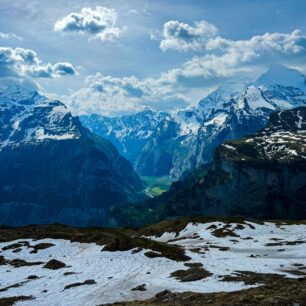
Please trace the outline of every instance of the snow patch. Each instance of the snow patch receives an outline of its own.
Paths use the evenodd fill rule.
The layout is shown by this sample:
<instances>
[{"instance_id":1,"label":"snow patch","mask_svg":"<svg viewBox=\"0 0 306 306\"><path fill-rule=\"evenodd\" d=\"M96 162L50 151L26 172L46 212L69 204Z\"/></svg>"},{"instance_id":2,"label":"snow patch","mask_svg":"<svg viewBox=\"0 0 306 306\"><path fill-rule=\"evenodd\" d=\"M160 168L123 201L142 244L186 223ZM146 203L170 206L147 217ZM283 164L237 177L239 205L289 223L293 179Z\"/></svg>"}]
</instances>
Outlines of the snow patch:
<instances>
[{"instance_id":1,"label":"snow patch","mask_svg":"<svg viewBox=\"0 0 306 306\"><path fill-rule=\"evenodd\" d=\"M251 271L261 273L270 273L285 274L289 277L299 277L284 271L292 268L294 264L306 265L306 225L291 225L281 224L277 225L271 222L260 224L252 222L226 224L218 221L206 223L190 223L177 234L172 232L166 232L160 237L148 237L149 239L182 246L191 258L191 262L203 263L203 268L214 274L202 280L187 282L182 282L169 276L173 272L180 269L188 269L182 262L178 262L161 257L157 258L148 258L143 254L148 250L143 250L137 253L131 251L101 252L102 247L92 243L81 243L60 239L44 239L35 241L27 239L31 244L46 243L51 243L55 245L39 251L35 254L29 252L32 250L24 246L19 253L15 253L11 250L2 250L1 255L10 260L19 258L29 262L38 261L47 262L53 258L65 263L67 267L56 270L43 269L43 264L16 268L5 265L0 266L1 282L1 288L25 281L29 275L36 275L38 278L27 281L17 288L11 288L0 293L1 298L10 296L31 295L36 299L29 301L18 302L18 305L95 305L114 302L149 298L166 289L175 292L191 291L196 292L209 292L232 291L239 290L250 287L241 282L222 282L220 277L224 275L231 275L236 271ZM64 290L65 286L76 283L81 283L90 279L96 280L94 284L75 287ZM234 235L216 236L215 230L223 230L231 231ZM147 291L130 291L141 284L146 284ZM20 240L0 243L0 248L5 247Z\"/></svg>"}]
</instances>

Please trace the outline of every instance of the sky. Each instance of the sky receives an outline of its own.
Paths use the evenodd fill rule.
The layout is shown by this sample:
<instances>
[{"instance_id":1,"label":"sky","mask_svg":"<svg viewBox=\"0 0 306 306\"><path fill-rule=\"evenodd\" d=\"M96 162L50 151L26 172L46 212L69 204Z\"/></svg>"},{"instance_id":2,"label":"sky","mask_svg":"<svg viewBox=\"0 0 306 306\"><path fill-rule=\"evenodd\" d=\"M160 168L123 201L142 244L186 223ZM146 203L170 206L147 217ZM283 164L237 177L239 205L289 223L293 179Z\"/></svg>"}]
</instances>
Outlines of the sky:
<instances>
[{"instance_id":1,"label":"sky","mask_svg":"<svg viewBox=\"0 0 306 306\"><path fill-rule=\"evenodd\" d=\"M113 116L140 111L147 107L164 111L174 111L197 104L200 99L228 80L253 77L262 73L274 64L283 64L306 73L306 1L302 0L157 0L115 0L109 1L61 0L0 0L0 89L12 83L20 83L26 86L34 86L47 96L61 100L77 115L95 113Z\"/></svg>"}]
</instances>

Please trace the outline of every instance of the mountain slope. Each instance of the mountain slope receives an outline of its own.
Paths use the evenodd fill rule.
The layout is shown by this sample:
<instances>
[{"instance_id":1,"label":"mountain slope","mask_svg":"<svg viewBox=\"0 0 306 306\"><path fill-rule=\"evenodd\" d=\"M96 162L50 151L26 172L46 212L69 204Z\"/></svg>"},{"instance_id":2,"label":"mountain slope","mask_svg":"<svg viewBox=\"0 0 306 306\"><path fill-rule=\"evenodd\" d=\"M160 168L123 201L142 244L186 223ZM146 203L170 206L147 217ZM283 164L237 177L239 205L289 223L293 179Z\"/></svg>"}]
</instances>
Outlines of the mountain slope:
<instances>
[{"instance_id":1,"label":"mountain slope","mask_svg":"<svg viewBox=\"0 0 306 306\"><path fill-rule=\"evenodd\" d=\"M170 114L148 111L124 117L108 118L96 115L82 117L81 120L85 126L114 143L122 154L131 161L136 171L144 175L163 175L167 174L175 178L180 178L201 165L207 163L211 160L214 149L224 141L228 139L238 139L244 136L252 134L266 126L270 114L274 111L306 105L306 91L305 76L298 71L281 66L273 66L264 74L256 80L246 80L226 83L205 98L200 101L197 107L181 111L175 114ZM140 146L135 152L135 140ZM148 120L143 120L144 116Z\"/></svg>"},{"instance_id":2,"label":"mountain slope","mask_svg":"<svg viewBox=\"0 0 306 306\"><path fill-rule=\"evenodd\" d=\"M36 92L17 87L11 87L0 94L0 200L0 223L15 225L34 223L47 223L58 222L79 225L102 223L106 220L108 206L125 201L135 200L139 198L138 194L142 188L142 184L139 178L128 161L121 157L111 143L93 134L83 127L77 118L72 116L61 102L48 99L40 95Z\"/></svg>"},{"instance_id":3,"label":"mountain slope","mask_svg":"<svg viewBox=\"0 0 306 306\"><path fill-rule=\"evenodd\" d=\"M149 109L133 115L111 118L100 116L95 114L88 116L81 116L80 118L83 125L87 127L93 132L111 141L123 156L130 160L137 172L143 175L152 175L161 176L169 173L172 166L172 156L171 143L176 139L179 129L178 125L169 114L162 112L154 112Z\"/></svg>"},{"instance_id":4,"label":"mountain slope","mask_svg":"<svg viewBox=\"0 0 306 306\"><path fill-rule=\"evenodd\" d=\"M189 215L216 215L220 216L241 215L252 218L265 219L306 219L306 107L300 107L292 110L281 111L271 114L269 124L266 128L252 136L239 140L227 141L216 149L212 163L189 176L182 182L174 183L170 191L154 199L149 200L138 206L133 205L125 207L120 212L117 207L113 209L113 213L120 223L135 222L152 222L171 217Z\"/></svg>"}]
</instances>

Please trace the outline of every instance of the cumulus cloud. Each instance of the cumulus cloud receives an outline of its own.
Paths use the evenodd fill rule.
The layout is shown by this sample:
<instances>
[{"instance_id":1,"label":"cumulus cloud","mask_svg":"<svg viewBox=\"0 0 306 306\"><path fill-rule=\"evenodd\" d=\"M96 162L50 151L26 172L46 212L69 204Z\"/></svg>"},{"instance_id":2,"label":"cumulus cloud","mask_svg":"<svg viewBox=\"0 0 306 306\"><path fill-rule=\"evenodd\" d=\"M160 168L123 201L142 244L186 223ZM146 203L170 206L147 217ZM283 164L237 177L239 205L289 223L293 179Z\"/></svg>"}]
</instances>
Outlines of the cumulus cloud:
<instances>
[{"instance_id":1,"label":"cumulus cloud","mask_svg":"<svg viewBox=\"0 0 306 306\"><path fill-rule=\"evenodd\" d=\"M174 92L171 84L162 83L162 79L157 79L149 78L141 80L133 76L129 77L119 78L109 76L105 76L100 73L87 77L86 82L87 86L73 93L65 99L66 103L78 114L91 113L99 113L107 115L124 114L142 110L148 107L165 111L182 108L187 106L189 102L179 88Z\"/></svg>"},{"instance_id":2,"label":"cumulus cloud","mask_svg":"<svg viewBox=\"0 0 306 306\"><path fill-rule=\"evenodd\" d=\"M237 40L239 41L228 40L219 36L207 41L205 48L208 51L212 51L219 50L228 52L233 51L247 53L251 56L264 52L278 52L284 54L296 54L304 50L305 47L306 37L302 35L301 30L295 30L290 33L267 33L263 35L254 36L247 40Z\"/></svg>"},{"instance_id":3,"label":"cumulus cloud","mask_svg":"<svg viewBox=\"0 0 306 306\"><path fill-rule=\"evenodd\" d=\"M194 93L202 97L222 82L230 78L248 76L262 72L273 63L279 63L295 67L297 63L303 63L306 55L306 38L299 29L289 33L268 33L252 37L246 40L229 40L217 35L217 30L212 27L206 29L205 36L203 29L195 24L192 28L184 26L184 31L177 25L169 27L176 29L173 35L179 39L185 39L186 44L190 43L192 47L185 45L184 50L194 50L198 43L201 44L202 53L195 56L180 66L162 73L156 78L147 78L140 80L134 77L117 78L103 75L99 73L87 78L86 86L68 97L66 101L76 113L92 113L97 112L102 114L113 115L142 110L147 106L161 110L170 111L187 106L194 97ZM196 45L194 40L198 40Z\"/></svg>"},{"instance_id":4,"label":"cumulus cloud","mask_svg":"<svg viewBox=\"0 0 306 306\"><path fill-rule=\"evenodd\" d=\"M5 47L0 47L0 77L7 77L16 76L25 77L29 76L35 78L54 78L67 75L73 75L77 73L77 72L73 65L67 62L59 62L55 64L46 63L46 64L41 61L35 51L29 49Z\"/></svg>"},{"instance_id":5,"label":"cumulus cloud","mask_svg":"<svg viewBox=\"0 0 306 306\"><path fill-rule=\"evenodd\" d=\"M0 32L0 39L12 39L22 41L23 39L23 38L13 33L8 33Z\"/></svg>"},{"instance_id":6,"label":"cumulus cloud","mask_svg":"<svg viewBox=\"0 0 306 306\"><path fill-rule=\"evenodd\" d=\"M169 21L164 24L161 43L160 44L160 48L164 51L171 49L182 51L187 51L191 50L195 51L198 50L202 50L204 45L206 44L209 39L216 36L218 31L216 27L212 24L208 22L203 20L204 21L195 22L193 26L188 24L177 21Z\"/></svg>"},{"instance_id":7,"label":"cumulus cloud","mask_svg":"<svg viewBox=\"0 0 306 306\"><path fill-rule=\"evenodd\" d=\"M163 30L161 38L160 47L163 51L171 50L182 51L201 51L205 53L212 52L217 52L238 53L243 54L246 60L261 52L278 52L286 54L298 53L305 48L305 36L303 36L300 30L296 30L289 34L279 33L267 33L263 35L254 36L247 40L239 40L235 41L224 38L218 34L218 30L214 25L203 20L195 23L194 26L176 21L169 21L164 24Z\"/></svg>"},{"instance_id":8,"label":"cumulus cloud","mask_svg":"<svg viewBox=\"0 0 306 306\"><path fill-rule=\"evenodd\" d=\"M65 33L78 33L85 34L89 35L89 39L95 39L105 41L111 41L116 39L120 36L121 30L116 25L118 16L116 11L113 9L109 9L105 7L97 6L95 9L89 8L82 8L81 13L71 13L55 23L54 28L55 31Z\"/></svg>"},{"instance_id":9,"label":"cumulus cloud","mask_svg":"<svg viewBox=\"0 0 306 306\"><path fill-rule=\"evenodd\" d=\"M59 62L53 65L51 64L33 66L28 69L28 74L33 77L36 78L47 78L58 77L68 75L75 75L76 71L72 64L71 64L67 62Z\"/></svg>"},{"instance_id":10,"label":"cumulus cloud","mask_svg":"<svg viewBox=\"0 0 306 306\"><path fill-rule=\"evenodd\" d=\"M233 40L227 39L219 35L216 27L205 21L196 22L193 26L175 21L170 21L164 24L163 34L161 38L160 47L163 51L173 50L180 51L196 51L203 54L194 57L185 63L180 68L173 69L164 74L164 77L175 82L183 83L187 86L195 87L203 85L206 81L209 85L219 79L219 80L241 74L253 72L255 68L266 66L272 63L293 64L298 61L301 61L306 54L306 38L300 30L295 30L290 33L266 33L262 35L254 36L246 40Z\"/></svg>"},{"instance_id":11,"label":"cumulus cloud","mask_svg":"<svg viewBox=\"0 0 306 306\"><path fill-rule=\"evenodd\" d=\"M217 78L226 78L254 71L254 67L259 67L268 66L272 63L277 63L290 64L306 56L306 37L302 35L301 31L296 30L289 34L277 33L267 33L261 36L255 36L247 40L235 41L229 40L219 37L217 37L207 42L206 47L206 51L204 55L195 57L188 61L179 68L171 70L166 74L168 78L173 79L177 81L193 83L193 86L201 85L206 81L211 81ZM197 83L197 79L202 81Z\"/></svg>"}]
</instances>

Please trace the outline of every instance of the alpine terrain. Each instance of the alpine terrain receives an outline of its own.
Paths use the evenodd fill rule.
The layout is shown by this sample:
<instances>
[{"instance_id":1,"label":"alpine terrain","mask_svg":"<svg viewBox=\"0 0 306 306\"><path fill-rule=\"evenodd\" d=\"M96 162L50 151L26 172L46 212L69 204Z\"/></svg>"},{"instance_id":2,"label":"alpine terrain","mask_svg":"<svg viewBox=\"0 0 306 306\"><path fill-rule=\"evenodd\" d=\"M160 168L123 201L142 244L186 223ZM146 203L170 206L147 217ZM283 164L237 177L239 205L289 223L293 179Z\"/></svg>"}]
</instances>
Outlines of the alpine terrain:
<instances>
[{"instance_id":1,"label":"alpine terrain","mask_svg":"<svg viewBox=\"0 0 306 306\"><path fill-rule=\"evenodd\" d=\"M1 282L0 301L3 306L15 304L28 306L37 305L74 305L79 306L90 305L143 305L192 306L212 305L217 306L224 305L305 305L306 295L305 287L306 263L305 245L306 241L306 225L302 223L272 222L256 222L237 218L213 219L198 217L167 221L137 230L133 229L74 228L57 225L47 225L12 228L0 228L0 246L1 250L0 263Z\"/></svg>"},{"instance_id":2,"label":"alpine terrain","mask_svg":"<svg viewBox=\"0 0 306 306\"><path fill-rule=\"evenodd\" d=\"M226 141L215 150L212 162L205 167L200 168L190 175L186 177L184 181L174 183L169 191L158 197L147 201L142 204L128 206L123 209L114 208L114 214L122 224L127 224L128 220L132 225L137 221L141 224L158 221L166 218L189 215L211 215L218 216L241 215L252 218L261 219L306 219L306 107L299 107L295 109L275 112L271 114L268 126L254 135L238 140Z\"/></svg>"},{"instance_id":3,"label":"alpine terrain","mask_svg":"<svg viewBox=\"0 0 306 306\"><path fill-rule=\"evenodd\" d=\"M258 78L253 80L249 79L225 83L212 93L202 99L196 107L174 113L159 112L148 110L133 115L109 118L98 114L87 116L81 116L82 123L95 133L111 141L117 148L121 154L131 161L135 169L139 174L149 176L157 176L168 175L177 179L184 176L194 169L210 161L215 148L227 139L238 139L244 136L252 134L266 126L270 114L275 111L306 105L306 77L297 70L278 65L275 65Z\"/></svg>"},{"instance_id":4,"label":"alpine terrain","mask_svg":"<svg viewBox=\"0 0 306 306\"><path fill-rule=\"evenodd\" d=\"M81 125L78 118L72 116L63 103L41 96L38 92L17 86L11 86L4 91L0 93L0 192L0 224L19 225L33 223L49 223L58 222L77 225L96 224L103 224L105 220L105 210L111 205L124 201L133 201L139 198L139 194L142 189L142 184L139 178L128 161L122 157L111 143L93 134Z\"/></svg>"}]
</instances>

